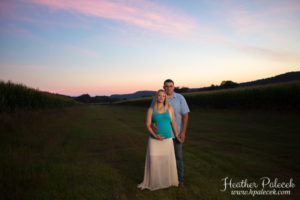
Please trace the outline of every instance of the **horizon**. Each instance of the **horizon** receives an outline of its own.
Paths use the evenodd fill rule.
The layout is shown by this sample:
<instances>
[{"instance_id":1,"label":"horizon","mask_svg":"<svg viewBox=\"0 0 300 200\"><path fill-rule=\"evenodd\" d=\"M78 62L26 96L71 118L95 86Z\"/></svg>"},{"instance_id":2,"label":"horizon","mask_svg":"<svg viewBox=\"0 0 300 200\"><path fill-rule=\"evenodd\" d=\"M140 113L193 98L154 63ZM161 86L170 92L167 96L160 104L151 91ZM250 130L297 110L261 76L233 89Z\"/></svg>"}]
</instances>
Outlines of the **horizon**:
<instances>
[{"instance_id":1,"label":"horizon","mask_svg":"<svg viewBox=\"0 0 300 200\"><path fill-rule=\"evenodd\" d=\"M91 97L101 96L105 96L109 97L113 95L128 95L139 92L149 91L154 92L158 90L137 90L139 91L135 91L127 93L117 93L106 95L91 95L88 93L80 94L76 96L70 96L73 97L77 97L83 95L89 95ZM270 77L266 77L261 79L251 80L243 82L239 82L239 83L232 81L236 83L239 84L255 81L271 78L279 75L288 74L286 73L300 72L300 71L288 71L290 72L281 73L283 74L278 74L274 76ZM188 87L186 88L192 89L196 89L210 87L212 84L208 86L206 86L195 88ZM221 84L214 84L214 86L218 86ZM185 87L187 86L180 86L179 87L179 88ZM233 80L222 80L225 81L231 81ZM63 95L65 94L61 94L59 95ZM174 87L178 87L179 86L177 86Z\"/></svg>"},{"instance_id":2,"label":"horizon","mask_svg":"<svg viewBox=\"0 0 300 200\"><path fill-rule=\"evenodd\" d=\"M38 88L33 88L31 89L36 89L42 92L48 92L53 94L58 95L68 96L73 98L78 97L84 95L88 95L93 98L93 97L102 96L109 97L115 95L130 95L139 92L154 92L158 90L142 90L134 91L126 93L115 93L107 95L98 94L94 95L92 95L88 93L84 93L76 95L70 95L58 93L54 93L50 91L47 91L41 90ZM232 81L236 83L238 84L241 84L246 83L258 81L271 78L277 77L277 76L286 74L291 73L299 73L300 71L290 71L281 74L277 74L276 76L261 78L263 79L252 80L244 82L241 82L237 83L238 82ZM208 86L206 86L195 88L188 87L186 88L193 89L198 89L211 87L212 85ZM26 87L29 87L22 83L18 83L12 82L14 84L20 84ZM223 80L226 81L231 81L233 80ZM179 86L178 86L174 86L176 87L183 88ZM220 86L216 84L215 84L214 86ZM2 81L1 79L0 82ZM185 87L187 86L182 86Z\"/></svg>"},{"instance_id":3,"label":"horizon","mask_svg":"<svg viewBox=\"0 0 300 200\"><path fill-rule=\"evenodd\" d=\"M115 94L128 94L143 90L155 91L161 88L165 79L171 78L177 87L199 88L213 85L218 85L224 80L230 80L239 83L271 77L293 71L300 71L300 16L300 2L296 0L278 1L252 1L248 0L242 1L233 0L216 2L207 0L182 2L183 1L157 0L131 0L127 1L119 0L112 1L106 0L97 1L93 0L62 1L38 0L2 0L0 4L0 39L1 43L0 52L0 80L23 84L29 87L49 92L70 96L79 96L86 93L92 96L109 96Z\"/></svg>"}]
</instances>

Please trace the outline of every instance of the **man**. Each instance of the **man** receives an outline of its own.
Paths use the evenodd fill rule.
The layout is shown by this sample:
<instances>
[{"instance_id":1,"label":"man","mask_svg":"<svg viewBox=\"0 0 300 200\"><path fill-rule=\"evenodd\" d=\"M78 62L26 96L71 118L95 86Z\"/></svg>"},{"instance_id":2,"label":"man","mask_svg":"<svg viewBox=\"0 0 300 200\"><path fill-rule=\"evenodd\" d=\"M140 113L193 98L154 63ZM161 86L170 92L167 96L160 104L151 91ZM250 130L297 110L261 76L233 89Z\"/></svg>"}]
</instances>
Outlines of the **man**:
<instances>
[{"instance_id":1,"label":"man","mask_svg":"<svg viewBox=\"0 0 300 200\"><path fill-rule=\"evenodd\" d=\"M178 128L179 136L182 142L181 144L176 138L173 131L172 132L174 147L176 159L178 178L179 183L179 187L184 187L183 182L183 169L182 148L182 143L184 142L185 138L188 121L188 114L190 111L186 101L183 95L174 92L175 87L174 86L174 82L170 79L168 79L164 81L164 85L163 87L166 92L169 99L169 103L171 104L174 109L175 113L175 118ZM152 124L152 128L155 133L157 130L155 124ZM154 105L154 101L152 101L151 107L155 106Z\"/></svg>"}]
</instances>

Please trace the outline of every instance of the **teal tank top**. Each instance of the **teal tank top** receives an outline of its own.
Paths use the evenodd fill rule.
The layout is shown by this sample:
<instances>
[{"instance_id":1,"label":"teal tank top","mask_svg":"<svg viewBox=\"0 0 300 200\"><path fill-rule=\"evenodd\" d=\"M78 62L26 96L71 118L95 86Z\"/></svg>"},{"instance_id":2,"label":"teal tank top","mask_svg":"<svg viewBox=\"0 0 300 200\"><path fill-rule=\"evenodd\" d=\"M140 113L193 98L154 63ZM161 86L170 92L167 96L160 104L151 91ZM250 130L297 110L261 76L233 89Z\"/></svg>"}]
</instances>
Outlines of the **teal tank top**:
<instances>
[{"instance_id":1,"label":"teal tank top","mask_svg":"<svg viewBox=\"0 0 300 200\"><path fill-rule=\"evenodd\" d=\"M160 113L156 113L153 106L152 122L157 123L156 126L158 129L159 130L155 133L158 135L160 134L166 138L164 139L171 138L172 138L171 123L171 119L169 113L169 112ZM152 134L149 135L153 138Z\"/></svg>"}]
</instances>

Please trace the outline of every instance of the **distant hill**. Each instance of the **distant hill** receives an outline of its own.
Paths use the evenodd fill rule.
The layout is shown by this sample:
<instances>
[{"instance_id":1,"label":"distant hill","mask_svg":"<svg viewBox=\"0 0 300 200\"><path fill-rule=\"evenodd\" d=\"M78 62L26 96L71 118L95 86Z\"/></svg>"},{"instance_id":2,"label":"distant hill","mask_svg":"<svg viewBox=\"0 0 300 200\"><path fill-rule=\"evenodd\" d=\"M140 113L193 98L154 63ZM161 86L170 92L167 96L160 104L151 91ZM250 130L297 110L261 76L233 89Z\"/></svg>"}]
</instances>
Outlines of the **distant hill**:
<instances>
[{"instance_id":1,"label":"distant hill","mask_svg":"<svg viewBox=\"0 0 300 200\"><path fill-rule=\"evenodd\" d=\"M229 88L225 90L218 90L211 92L201 92L187 93L183 94L191 109L196 107L205 109L209 108L218 109L235 109L258 110L267 110L290 111L299 113L300 109L300 80L291 81L282 83L268 84L252 87L241 87ZM150 98L142 98L138 99L128 100L115 102L115 104L122 105L128 105L148 107L151 103L152 99Z\"/></svg>"},{"instance_id":2,"label":"distant hill","mask_svg":"<svg viewBox=\"0 0 300 200\"><path fill-rule=\"evenodd\" d=\"M92 97L88 94L84 94L82 95L81 95L77 97L73 97L73 99L79 102L86 103L111 103L112 101L112 99L110 97L106 96L98 96Z\"/></svg>"},{"instance_id":3,"label":"distant hill","mask_svg":"<svg viewBox=\"0 0 300 200\"><path fill-rule=\"evenodd\" d=\"M238 85L241 87L248 86L261 85L273 83L287 82L295 80L300 80L300 72L289 72L287 73L281 74L273 77L262 79L261 79L254 81L247 82L241 83Z\"/></svg>"},{"instance_id":4,"label":"distant hill","mask_svg":"<svg viewBox=\"0 0 300 200\"><path fill-rule=\"evenodd\" d=\"M234 86L237 87L241 87L254 86L270 84L277 83L287 82L296 80L300 80L300 72L296 71L298 72L289 72L272 77L258 80L240 83L238 83ZM198 88L194 88L186 90L186 92L191 92L208 91L213 90L224 89L221 84L220 86L214 85L206 87ZM232 81L222 81L228 83ZM235 83L233 82L232 82L233 84ZM229 87L227 88L232 88L230 87ZM226 90L226 87L225 88Z\"/></svg>"},{"instance_id":5,"label":"distant hill","mask_svg":"<svg viewBox=\"0 0 300 200\"><path fill-rule=\"evenodd\" d=\"M175 91L180 93L189 92L209 91L212 90L227 89L235 87L245 87L249 86L262 85L276 83L287 82L295 80L300 80L300 72L299 71L295 72L290 72L278 75L273 77L252 81L241 83L237 83L230 81L224 81L218 86L219 85L214 85L206 87L198 88L187 88L185 87L181 88L177 87L176 86ZM98 96L92 97L87 94L84 94L77 97L71 97L77 101L85 103L110 103L116 101L133 99L145 97L150 97L155 95L155 91L137 91L137 92L129 94L114 94L110 96Z\"/></svg>"},{"instance_id":6,"label":"distant hill","mask_svg":"<svg viewBox=\"0 0 300 200\"><path fill-rule=\"evenodd\" d=\"M155 95L155 91L140 91L130 94L115 94L110 96L110 98L115 99L124 100L137 98L146 97L150 97Z\"/></svg>"},{"instance_id":7,"label":"distant hill","mask_svg":"<svg viewBox=\"0 0 300 200\"><path fill-rule=\"evenodd\" d=\"M98 96L92 97L88 94L84 94L77 97L71 97L75 100L84 103L110 103L115 101L132 99L144 97L150 97L155 95L155 91L140 91L130 94L116 94L109 96Z\"/></svg>"}]
</instances>

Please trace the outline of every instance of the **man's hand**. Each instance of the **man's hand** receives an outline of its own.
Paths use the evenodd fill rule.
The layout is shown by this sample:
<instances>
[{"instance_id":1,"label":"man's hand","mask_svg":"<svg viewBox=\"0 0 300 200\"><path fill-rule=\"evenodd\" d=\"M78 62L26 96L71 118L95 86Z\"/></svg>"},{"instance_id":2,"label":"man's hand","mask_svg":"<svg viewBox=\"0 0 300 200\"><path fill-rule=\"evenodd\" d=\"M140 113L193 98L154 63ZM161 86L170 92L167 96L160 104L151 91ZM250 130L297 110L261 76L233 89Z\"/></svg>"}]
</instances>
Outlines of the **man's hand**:
<instances>
[{"instance_id":1,"label":"man's hand","mask_svg":"<svg viewBox=\"0 0 300 200\"><path fill-rule=\"evenodd\" d=\"M178 137L181 139L179 141L182 143L184 143L185 139L185 133L181 133L181 135L180 133Z\"/></svg>"},{"instance_id":2,"label":"man's hand","mask_svg":"<svg viewBox=\"0 0 300 200\"><path fill-rule=\"evenodd\" d=\"M151 126L151 127L155 134L158 130L158 128L156 126L157 123L153 123L152 121Z\"/></svg>"},{"instance_id":3,"label":"man's hand","mask_svg":"<svg viewBox=\"0 0 300 200\"><path fill-rule=\"evenodd\" d=\"M179 135L177 135L176 138L180 143L184 143L183 142Z\"/></svg>"}]
</instances>

